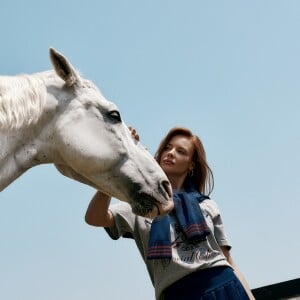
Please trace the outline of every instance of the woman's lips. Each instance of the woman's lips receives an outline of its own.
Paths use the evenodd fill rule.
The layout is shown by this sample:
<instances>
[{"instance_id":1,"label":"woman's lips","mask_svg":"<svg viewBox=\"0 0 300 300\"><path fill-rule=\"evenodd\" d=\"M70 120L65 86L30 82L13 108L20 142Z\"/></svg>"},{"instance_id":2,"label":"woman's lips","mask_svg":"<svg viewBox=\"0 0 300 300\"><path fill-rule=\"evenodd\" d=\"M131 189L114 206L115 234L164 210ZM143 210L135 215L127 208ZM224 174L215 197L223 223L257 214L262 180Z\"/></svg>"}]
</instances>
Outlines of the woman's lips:
<instances>
[{"instance_id":1,"label":"woman's lips","mask_svg":"<svg viewBox=\"0 0 300 300\"><path fill-rule=\"evenodd\" d=\"M165 159L167 160L163 160L163 163L168 165L172 165L175 163L171 160Z\"/></svg>"}]
</instances>

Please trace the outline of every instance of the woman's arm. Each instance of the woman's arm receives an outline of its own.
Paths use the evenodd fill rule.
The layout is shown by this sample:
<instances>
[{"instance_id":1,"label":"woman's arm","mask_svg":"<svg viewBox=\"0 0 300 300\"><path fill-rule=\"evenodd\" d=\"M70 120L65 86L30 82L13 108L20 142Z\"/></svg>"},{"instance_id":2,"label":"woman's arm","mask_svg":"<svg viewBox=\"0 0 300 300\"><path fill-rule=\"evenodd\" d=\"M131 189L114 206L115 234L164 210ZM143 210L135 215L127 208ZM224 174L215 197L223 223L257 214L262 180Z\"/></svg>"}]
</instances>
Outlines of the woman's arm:
<instances>
[{"instance_id":1,"label":"woman's arm","mask_svg":"<svg viewBox=\"0 0 300 300\"><path fill-rule=\"evenodd\" d=\"M97 191L90 202L86 212L85 219L86 223L93 226L104 227L112 227L114 224L114 218L112 214L109 209L109 205L111 200L111 197L99 191Z\"/></svg>"},{"instance_id":2,"label":"woman's arm","mask_svg":"<svg viewBox=\"0 0 300 300\"><path fill-rule=\"evenodd\" d=\"M248 296L251 300L255 300L255 299L247 282L244 277L235 264L230 254L230 250L227 248L229 247L221 246L222 251L227 260L232 267L234 271L235 274L238 278L242 284L248 295Z\"/></svg>"}]
</instances>

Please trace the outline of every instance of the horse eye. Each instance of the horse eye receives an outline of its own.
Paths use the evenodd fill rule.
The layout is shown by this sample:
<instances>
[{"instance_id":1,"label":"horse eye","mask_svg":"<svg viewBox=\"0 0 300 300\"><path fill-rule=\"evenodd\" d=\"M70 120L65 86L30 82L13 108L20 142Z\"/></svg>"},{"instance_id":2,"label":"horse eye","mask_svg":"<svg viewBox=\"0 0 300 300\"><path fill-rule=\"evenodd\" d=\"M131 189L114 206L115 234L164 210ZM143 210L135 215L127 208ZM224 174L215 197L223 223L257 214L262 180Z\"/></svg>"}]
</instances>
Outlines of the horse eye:
<instances>
[{"instance_id":1,"label":"horse eye","mask_svg":"<svg viewBox=\"0 0 300 300\"><path fill-rule=\"evenodd\" d=\"M117 122L121 122L121 117L119 112L115 110L108 112L108 115L113 121Z\"/></svg>"}]
</instances>

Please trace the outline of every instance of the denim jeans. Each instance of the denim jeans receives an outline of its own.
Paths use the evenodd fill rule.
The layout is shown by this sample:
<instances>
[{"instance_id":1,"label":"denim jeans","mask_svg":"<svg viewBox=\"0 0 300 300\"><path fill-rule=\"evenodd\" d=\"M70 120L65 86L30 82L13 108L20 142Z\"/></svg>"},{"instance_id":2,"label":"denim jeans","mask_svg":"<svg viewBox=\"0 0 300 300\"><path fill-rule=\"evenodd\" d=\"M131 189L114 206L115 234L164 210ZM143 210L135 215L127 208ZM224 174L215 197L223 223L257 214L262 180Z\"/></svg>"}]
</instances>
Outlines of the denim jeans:
<instances>
[{"instance_id":1,"label":"denim jeans","mask_svg":"<svg viewBox=\"0 0 300 300\"><path fill-rule=\"evenodd\" d=\"M164 296L164 300L248 300L249 298L241 283L230 267L216 267L191 273L173 284L166 289L163 294Z\"/></svg>"}]
</instances>

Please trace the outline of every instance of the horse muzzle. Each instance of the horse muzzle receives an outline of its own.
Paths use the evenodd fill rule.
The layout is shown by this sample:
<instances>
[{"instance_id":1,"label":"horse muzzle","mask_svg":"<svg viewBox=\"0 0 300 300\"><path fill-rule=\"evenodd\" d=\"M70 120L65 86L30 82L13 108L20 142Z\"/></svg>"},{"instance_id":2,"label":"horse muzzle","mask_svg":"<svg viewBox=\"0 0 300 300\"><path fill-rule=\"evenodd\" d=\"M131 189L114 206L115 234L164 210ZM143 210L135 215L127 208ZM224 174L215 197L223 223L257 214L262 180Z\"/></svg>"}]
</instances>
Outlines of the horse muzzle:
<instances>
[{"instance_id":1,"label":"horse muzzle","mask_svg":"<svg viewBox=\"0 0 300 300\"><path fill-rule=\"evenodd\" d=\"M172 195L172 190L169 181L163 181L159 186L158 191L144 192L140 192L138 196L133 199L135 200L131 202L132 209L135 214L153 219L158 216L162 216L166 215L173 210L174 206Z\"/></svg>"}]
</instances>

